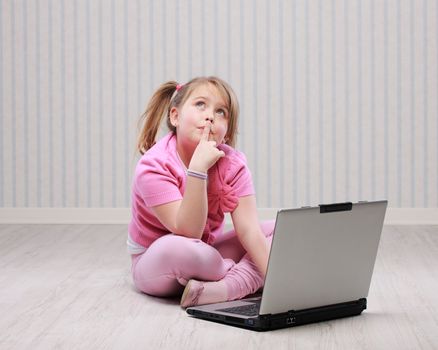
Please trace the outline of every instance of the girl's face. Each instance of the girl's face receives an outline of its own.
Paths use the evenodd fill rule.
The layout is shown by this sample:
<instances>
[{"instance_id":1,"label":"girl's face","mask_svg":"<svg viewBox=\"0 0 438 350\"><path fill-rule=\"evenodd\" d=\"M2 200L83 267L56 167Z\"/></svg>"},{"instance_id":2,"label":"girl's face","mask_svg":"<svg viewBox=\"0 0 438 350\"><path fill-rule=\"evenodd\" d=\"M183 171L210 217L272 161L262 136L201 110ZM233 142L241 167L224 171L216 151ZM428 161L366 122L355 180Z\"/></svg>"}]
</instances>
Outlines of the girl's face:
<instances>
[{"instance_id":1,"label":"girl's face","mask_svg":"<svg viewBox=\"0 0 438 350\"><path fill-rule=\"evenodd\" d=\"M204 128L209 119L211 122L211 128L209 140L214 140L218 144L226 142L225 137L228 128L229 112L225 101L221 96L215 86L210 84L206 84L196 87L184 104L179 108L173 107L170 112L170 119L172 124L176 127L178 138L184 139L184 143L189 143L196 146L199 142Z\"/></svg>"}]
</instances>

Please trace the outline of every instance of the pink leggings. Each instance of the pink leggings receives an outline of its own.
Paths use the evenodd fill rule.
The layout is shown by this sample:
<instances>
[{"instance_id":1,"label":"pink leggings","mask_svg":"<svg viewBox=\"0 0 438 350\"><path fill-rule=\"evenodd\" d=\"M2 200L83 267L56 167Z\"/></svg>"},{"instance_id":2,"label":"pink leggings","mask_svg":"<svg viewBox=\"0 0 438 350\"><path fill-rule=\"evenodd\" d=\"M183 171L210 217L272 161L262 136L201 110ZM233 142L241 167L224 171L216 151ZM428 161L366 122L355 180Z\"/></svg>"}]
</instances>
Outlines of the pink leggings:
<instances>
[{"instance_id":1,"label":"pink leggings","mask_svg":"<svg viewBox=\"0 0 438 350\"><path fill-rule=\"evenodd\" d=\"M188 281L192 279L203 281L223 281L227 284L228 300L239 299L247 295L254 293L263 286L264 280L256 267L240 243L234 230L232 230L219 237L212 247L198 239L193 239L171 234L160 237L142 254L132 256L132 270L133 280L136 288L147 294L160 297L180 295ZM261 229L271 244L275 221L261 222Z\"/></svg>"}]
</instances>

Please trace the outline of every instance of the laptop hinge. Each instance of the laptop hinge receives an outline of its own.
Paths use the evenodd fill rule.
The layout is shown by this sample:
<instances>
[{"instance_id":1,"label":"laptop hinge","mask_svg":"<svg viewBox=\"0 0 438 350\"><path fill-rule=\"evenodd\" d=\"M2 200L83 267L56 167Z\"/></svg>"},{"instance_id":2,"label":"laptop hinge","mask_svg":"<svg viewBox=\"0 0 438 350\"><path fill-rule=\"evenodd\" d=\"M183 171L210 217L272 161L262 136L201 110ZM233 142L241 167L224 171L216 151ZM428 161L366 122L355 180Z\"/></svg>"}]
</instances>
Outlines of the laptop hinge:
<instances>
[{"instance_id":1,"label":"laptop hinge","mask_svg":"<svg viewBox=\"0 0 438 350\"><path fill-rule=\"evenodd\" d=\"M320 209L320 213L326 213L344 211L351 211L352 209L352 202L347 202L343 203L338 203L330 204L324 205L326 204L321 204L319 205Z\"/></svg>"}]
</instances>

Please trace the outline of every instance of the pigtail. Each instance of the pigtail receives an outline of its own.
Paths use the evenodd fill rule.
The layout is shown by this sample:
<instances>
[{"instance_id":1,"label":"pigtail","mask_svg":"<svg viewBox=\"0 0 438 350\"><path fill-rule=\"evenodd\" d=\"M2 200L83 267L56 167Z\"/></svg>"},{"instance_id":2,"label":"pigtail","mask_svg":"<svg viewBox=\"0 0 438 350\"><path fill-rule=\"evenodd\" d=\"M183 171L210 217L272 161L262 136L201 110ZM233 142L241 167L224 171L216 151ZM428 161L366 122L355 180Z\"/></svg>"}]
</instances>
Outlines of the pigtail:
<instances>
[{"instance_id":1,"label":"pigtail","mask_svg":"<svg viewBox=\"0 0 438 350\"><path fill-rule=\"evenodd\" d=\"M178 84L172 80L161 85L159 89L155 92L151 98L145 111L141 116L139 122L140 133L137 144L137 149L142 155L155 144L155 139L159 128L164 117L167 117L172 97Z\"/></svg>"}]
</instances>

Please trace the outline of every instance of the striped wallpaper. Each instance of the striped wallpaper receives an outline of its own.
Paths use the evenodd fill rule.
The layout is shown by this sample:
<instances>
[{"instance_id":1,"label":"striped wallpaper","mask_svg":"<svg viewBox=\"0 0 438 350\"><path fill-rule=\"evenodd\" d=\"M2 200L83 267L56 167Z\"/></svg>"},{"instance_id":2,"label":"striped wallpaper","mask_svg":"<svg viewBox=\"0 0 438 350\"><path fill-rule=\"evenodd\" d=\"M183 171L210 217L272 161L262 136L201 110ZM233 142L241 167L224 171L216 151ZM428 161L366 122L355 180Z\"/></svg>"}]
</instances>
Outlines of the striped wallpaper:
<instances>
[{"instance_id":1,"label":"striped wallpaper","mask_svg":"<svg viewBox=\"0 0 438 350\"><path fill-rule=\"evenodd\" d=\"M240 133L237 146L247 155L256 188L259 207L288 207L348 200L388 199L390 207L438 207L438 2L434 0L328 0L324 1L248 0L186 0L150 1L140 0L2 0L0 6L0 207L128 207L130 203L130 183L135 160L136 123L154 89L165 80L186 81L197 75L219 75L235 88L241 104Z\"/></svg>"}]
</instances>

